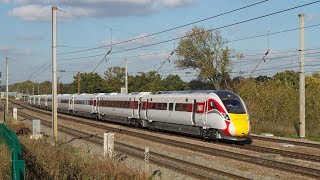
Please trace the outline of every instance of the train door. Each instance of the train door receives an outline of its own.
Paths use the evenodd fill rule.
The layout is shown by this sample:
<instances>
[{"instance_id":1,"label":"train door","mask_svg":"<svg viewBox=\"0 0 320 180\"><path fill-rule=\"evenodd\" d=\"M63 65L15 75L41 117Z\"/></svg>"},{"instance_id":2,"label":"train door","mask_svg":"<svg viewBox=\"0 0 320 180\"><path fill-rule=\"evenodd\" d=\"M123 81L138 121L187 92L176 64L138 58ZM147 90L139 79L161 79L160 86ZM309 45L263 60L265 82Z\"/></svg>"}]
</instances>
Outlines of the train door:
<instances>
[{"instance_id":1,"label":"train door","mask_svg":"<svg viewBox=\"0 0 320 180\"><path fill-rule=\"evenodd\" d=\"M131 113L131 117L134 117L134 106L135 98L131 99L130 97L130 103Z\"/></svg>"},{"instance_id":2,"label":"train door","mask_svg":"<svg viewBox=\"0 0 320 180\"><path fill-rule=\"evenodd\" d=\"M148 119L148 109L149 103L149 99L146 100L145 111L145 119Z\"/></svg>"},{"instance_id":3,"label":"train door","mask_svg":"<svg viewBox=\"0 0 320 180\"><path fill-rule=\"evenodd\" d=\"M141 117L141 115L140 115L142 103L141 102L141 97L139 97L138 108L138 117L136 118L140 119Z\"/></svg>"},{"instance_id":4,"label":"train door","mask_svg":"<svg viewBox=\"0 0 320 180\"><path fill-rule=\"evenodd\" d=\"M72 106L71 108L71 104L72 98L69 98L68 101L68 110L71 110Z\"/></svg>"},{"instance_id":5,"label":"train door","mask_svg":"<svg viewBox=\"0 0 320 180\"><path fill-rule=\"evenodd\" d=\"M193 107L192 108L191 121L192 125L196 125L196 121L195 117L197 109L197 103L196 99L193 99L193 104L192 105Z\"/></svg>"},{"instance_id":6,"label":"train door","mask_svg":"<svg viewBox=\"0 0 320 180\"><path fill-rule=\"evenodd\" d=\"M204 114L203 112L204 118L204 124L207 125L208 123L208 118L207 120L208 116L207 117L208 109L208 101L207 100L205 101Z\"/></svg>"},{"instance_id":7,"label":"train door","mask_svg":"<svg viewBox=\"0 0 320 180\"><path fill-rule=\"evenodd\" d=\"M94 98L91 98L91 102L90 105L91 103L92 112L95 113L97 112L97 102L96 97L92 97Z\"/></svg>"},{"instance_id":8,"label":"train door","mask_svg":"<svg viewBox=\"0 0 320 180\"><path fill-rule=\"evenodd\" d=\"M97 102L96 107L97 105L96 109L97 107L97 113L100 113L100 107L102 104L103 98L99 98L98 96L97 100L96 104Z\"/></svg>"},{"instance_id":9,"label":"train door","mask_svg":"<svg viewBox=\"0 0 320 180\"><path fill-rule=\"evenodd\" d=\"M75 111L74 110L74 98L73 96L70 100L69 106L69 110Z\"/></svg>"}]
</instances>

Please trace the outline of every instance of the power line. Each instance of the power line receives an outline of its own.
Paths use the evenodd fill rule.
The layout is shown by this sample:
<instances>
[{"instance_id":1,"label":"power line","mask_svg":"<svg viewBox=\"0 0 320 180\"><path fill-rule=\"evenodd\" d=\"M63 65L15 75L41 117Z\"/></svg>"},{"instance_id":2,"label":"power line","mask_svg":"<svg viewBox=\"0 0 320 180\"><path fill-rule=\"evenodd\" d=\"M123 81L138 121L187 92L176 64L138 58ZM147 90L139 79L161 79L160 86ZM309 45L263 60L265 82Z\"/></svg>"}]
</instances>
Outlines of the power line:
<instances>
[{"instance_id":1,"label":"power line","mask_svg":"<svg viewBox=\"0 0 320 180\"><path fill-rule=\"evenodd\" d=\"M228 43L231 42L233 42L245 40L252 39L260 37L268 36L282 33L294 31L301 29L302 28L294 28L290 29L274 32L263 34L252 36L245 37L241 38L235 39L228 41ZM320 26L320 22L319 24L316 24L303 27L304 29Z\"/></svg>"},{"instance_id":2,"label":"power line","mask_svg":"<svg viewBox=\"0 0 320 180\"><path fill-rule=\"evenodd\" d=\"M79 59L83 59L95 57L103 56L106 54L96 54L98 55L82 56L83 57L67 58L59 59L59 61L66 61ZM262 34L258 35L252 36L240 38L229 41L227 43L239 41L245 40L252 39L260 37L267 36L268 34ZM291 28L293 29L288 29L280 31L269 33L270 34L269 35L273 35L287 32L301 29L299 28ZM314 27L320 26L320 24L313 24L315 25L306 26L305 29L311 28ZM127 58L136 57L138 56L130 56L128 57L119 57L118 59L122 59ZM173 40L181 39L188 36L182 36L184 37L179 37ZM246 55L249 56L264 55L262 54L256 54L252 55ZM152 46L155 44L150 44L149 45L145 45L142 47ZM120 52L127 51L131 50L133 49L128 49L120 51ZM142 46L134 48L136 49L143 48L141 47ZM162 42L158 42L158 44L164 43L163 40ZM171 40L167 40L169 41L173 41L172 38ZM208 31L211 31L215 29L212 29ZM110 58L112 59L116 59L117 58ZM119 52L115 52L115 53L119 53ZM115 54L114 53L110 53L113 54Z\"/></svg>"},{"instance_id":3,"label":"power line","mask_svg":"<svg viewBox=\"0 0 320 180\"><path fill-rule=\"evenodd\" d=\"M236 25L245 23L259 19L274 15L278 14L292 10L310 5L320 2L320 0L319 0L317 1L316 1L308 3L293 7L278 11L264 15L237 22L230 24L207 30L205 31L207 32L215 30L217 30L229 27ZM185 38L190 36L191 35L187 35L176 38L174 38L162 41L155 43L149 44L127 49L116 51L110 54L113 54L135 50L147 47L161 44L169 42L174 41ZM82 58L93 57L91 56L87 56L83 57L79 57Z\"/></svg>"},{"instance_id":4,"label":"power line","mask_svg":"<svg viewBox=\"0 0 320 180\"><path fill-rule=\"evenodd\" d=\"M207 32L215 30L217 30L229 27L236 25L245 23L259 19L261 19L270 16L278 14L292 10L310 5L320 2L320 0L316 1L315 1L297 6L289 8L271 13L253 18L252 18L234 23L233 23L215 28L207 30L205 31ZM129 51L139 49L146 47L157 45L169 42L174 41L185 38L190 36L191 35L187 35L167 40L162 41L155 43L150 44L136 47L132 48L130 48L118 51L111 53L114 54Z\"/></svg>"},{"instance_id":5,"label":"power line","mask_svg":"<svg viewBox=\"0 0 320 180\"><path fill-rule=\"evenodd\" d=\"M171 28L166 30L164 30L146 35L135 38L134 38L116 43L112 44L115 45L117 45L134 41L144 38L149 37L160 34L177 29L194 24L204 21L222 16L228 14L245 9L251 7L260 4L264 3L270 0L265 0L245 6L232 10L216 15L202 19L189 23ZM102 48L108 47L111 45L106 45L97 47L93 48L90 48L82 50L59 53L58 55L66 54L70 54L82 52L89 51Z\"/></svg>"}]
</instances>

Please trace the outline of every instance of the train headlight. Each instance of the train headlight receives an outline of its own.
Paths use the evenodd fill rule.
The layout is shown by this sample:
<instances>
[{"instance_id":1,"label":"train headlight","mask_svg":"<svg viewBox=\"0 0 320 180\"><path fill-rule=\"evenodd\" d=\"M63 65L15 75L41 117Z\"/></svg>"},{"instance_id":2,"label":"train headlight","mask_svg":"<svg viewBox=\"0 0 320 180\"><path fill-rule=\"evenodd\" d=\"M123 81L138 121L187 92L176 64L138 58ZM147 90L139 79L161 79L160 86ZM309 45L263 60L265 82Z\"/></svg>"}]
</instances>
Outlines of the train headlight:
<instances>
[{"instance_id":1,"label":"train headlight","mask_svg":"<svg viewBox=\"0 0 320 180\"><path fill-rule=\"evenodd\" d=\"M230 120L230 116L229 118L228 114L222 114L223 116L226 120Z\"/></svg>"}]
</instances>

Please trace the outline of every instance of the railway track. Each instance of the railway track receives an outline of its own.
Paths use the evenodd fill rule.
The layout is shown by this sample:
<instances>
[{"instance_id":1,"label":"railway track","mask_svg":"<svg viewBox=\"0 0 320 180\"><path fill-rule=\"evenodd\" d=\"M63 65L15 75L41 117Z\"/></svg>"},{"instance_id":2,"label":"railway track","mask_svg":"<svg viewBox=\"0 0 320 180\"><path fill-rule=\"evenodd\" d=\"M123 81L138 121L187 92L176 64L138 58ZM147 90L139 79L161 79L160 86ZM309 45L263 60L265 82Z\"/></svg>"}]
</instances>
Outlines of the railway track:
<instances>
[{"instance_id":1,"label":"railway track","mask_svg":"<svg viewBox=\"0 0 320 180\"><path fill-rule=\"evenodd\" d=\"M272 137L266 137L255 135L251 135L249 136L253 138L252 139L260 140L265 141L280 143L284 143L296 145L301 146L316 148L320 148L320 144L304 142L300 141L295 141L283 139L280 139Z\"/></svg>"},{"instance_id":2,"label":"railway track","mask_svg":"<svg viewBox=\"0 0 320 180\"><path fill-rule=\"evenodd\" d=\"M64 116L59 115L60 118L71 121L87 125L94 127L106 129L110 131L118 132L121 131L121 133L132 136L168 145L189 150L208 155L212 155L245 162L257 165L299 174L310 177L315 178L320 178L320 170L301 166L281 162L273 160L261 158L234 152L226 151L212 147L202 146L165 138L159 138L158 136L148 135L142 133L134 132L126 130L121 130L104 125L98 125L94 123L84 120L79 121L79 117L77 120L69 116L64 117ZM279 154L283 156L293 158L305 160L316 162L319 162L320 156L313 156L306 154L287 151L277 149L261 147L257 147L250 145L252 146L242 146L241 149L247 148L249 150L266 152ZM39 111L40 113L44 113L51 116L51 113L47 112L37 109L29 107L24 107L27 109L31 109L34 111Z\"/></svg>"},{"instance_id":3,"label":"railway track","mask_svg":"<svg viewBox=\"0 0 320 180\"><path fill-rule=\"evenodd\" d=\"M163 155L162 154L150 151L150 160L151 162L160 166L165 166L165 167L198 179L213 179L216 175L234 179L247 179L247 178L233 174L196 164L190 162L175 158ZM144 151L146 150L137 147L119 142L115 142L115 148L117 152L128 155L135 158L144 159ZM98 136L93 136L91 134L74 129L64 126L58 125L59 130L65 133L75 137L91 137L85 140L102 146L103 142L103 138ZM24 117L31 120L35 118L39 119L39 117L33 116L24 112L19 111L19 114ZM50 128L52 127L52 123L42 119L42 124Z\"/></svg>"}]
</instances>

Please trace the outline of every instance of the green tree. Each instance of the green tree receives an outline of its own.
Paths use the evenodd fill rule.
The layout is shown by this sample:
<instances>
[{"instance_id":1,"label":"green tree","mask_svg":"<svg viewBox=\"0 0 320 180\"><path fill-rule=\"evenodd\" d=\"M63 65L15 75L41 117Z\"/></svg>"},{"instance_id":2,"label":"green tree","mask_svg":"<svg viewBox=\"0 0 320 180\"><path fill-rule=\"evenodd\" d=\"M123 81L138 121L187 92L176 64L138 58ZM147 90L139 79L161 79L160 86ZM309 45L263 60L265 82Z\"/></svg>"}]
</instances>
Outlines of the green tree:
<instances>
[{"instance_id":1,"label":"green tree","mask_svg":"<svg viewBox=\"0 0 320 180\"><path fill-rule=\"evenodd\" d=\"M128 87L129 85L129 91L132 92L153 91L151 92L160 91L164 89L161 85L161 76L155 71L150 71L152 72L144 73L139 73L138 75L134 76L129 76L128 80L129 82Z\"/></svg>"},{"instance_id":2,"label":"green tree","mask_svg":"<svg viewBox=\"0 0 320 180\"><path fill-rule=\"evenodd\" d=\"M48 81L43 81L45 82L40 83L39 88L39 94L51 94L52 92L52 82Z\"/></svg>"},{"instance_id":3,"label":"green tree","mask_svg":"<svg viewBox=\"0 0 320 180\"><path fill-rule=\"evenodd\" d=\"M181 69L193 69L197 71L200 78L205 81L209 80L215 89L227 88L228 85L231 80L230 77L230 57L235 53L226 46L227 41L221 35L219 31L210 31L205 29L201 27L194 27L191 31L187 32L187 37L179 41L179 44L176 50L176 55L177 53L179 59L175 62L176 66Z\"/></svg>"},{"instance_id":4,"label":"green tree","mask_svg":"<svg viewBox=\"0 0 320 180\"><path fill-rule=\"evenodd\" d=\"M33 94L31 93L36 93L36 91L37 83L31 82L30 80L26 80L28 81L12 84L13 85L9 85L9 91L12 91L19 92ZM5 86L4 89L2 90L5 90Z\"/></svg>"},{"instance_id":5,"label":"green tree","mask_svg":"<svg viewBox=\"0 0 320 180\"><path fill-rule=\"evenodd\" d=\"M179 75L171 75L170 73L170 75L166 77L166 78L162 80L162 88L163 86L164 90L169 91L176 91L185 90L186 88L186 83L182 81Z\"/></svg>"},{"instance_id":6,"label":"green tree","mask_svg":"<svg viewBox=\"0 0 320 180\"><path fill-rule=\"evenodd\" d=\"M104 86L105 88L105 82L103 78L97 73L92 73L92 72L90 73L80 73L80 83L81 81L80 88L80 92L83 93L94 93L105 92ZM78 79L76 74L74 77L74 81L71 83L70 92L71 93L77 93L78 91Z\"/></svg>"},{"instance_id":7,"label":"green tree","mask_svg":"<svg viewBox=\"0 0 320 180\"><path fill-rule=\"evenodd\" d=\"M273 76L274 79L281 82L281 83L285 83L293 86L296 88L299 88L299 72L296 72L292 70L288 70L281 72L276 74L276 75Z\"/></svg>"},{"instance_id":8,"label":"green tree","mask_svg":"<svg viewBox=\"0 0 320 180\"><path fill-rule=\"evenodd\" d=\"M125 86L125 68L117 66L118 67L112 67L108 68L108 70L104 72L106 84L106 88L105 88L107 92L119 92L121 88Z\"/></svg>"}]
</instances>

